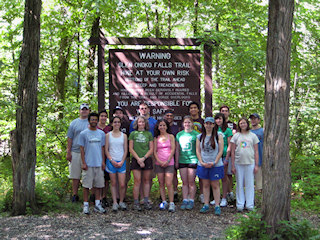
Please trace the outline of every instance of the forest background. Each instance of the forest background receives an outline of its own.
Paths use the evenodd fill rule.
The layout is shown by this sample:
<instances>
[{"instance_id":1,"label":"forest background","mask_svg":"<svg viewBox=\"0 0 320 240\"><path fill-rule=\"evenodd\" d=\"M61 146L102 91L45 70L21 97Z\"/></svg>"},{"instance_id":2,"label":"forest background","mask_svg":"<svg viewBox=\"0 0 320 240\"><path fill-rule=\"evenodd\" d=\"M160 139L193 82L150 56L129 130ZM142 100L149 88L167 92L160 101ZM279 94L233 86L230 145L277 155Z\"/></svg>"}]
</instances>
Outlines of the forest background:
<instances>
[{"instance_id":1,"label":"forest background","mask_svg":"<svg viewBox=\"0 0 320 240\"><path fill-rule=\"evenodd\" d=\"M213 48L213 109L215 113L222 104L230 105L232 114L231 119L235 121L254 112L264 115L264 94L266 50L268 23L268 7L266 1L205 1L197 0L191 1L173 0L97 1L49 0L43 2L41 18L41 39L38 96L36 191L38 202L50 208L70 194L70 188L66 155L66 132L71 121L78 116L79 103L88 102L93 110L97 110L97 72L96 47L89 46L88 39L96 34L99 26L106 36L125 37L189 37L198 38L203 43L212 40L217 43ZM292 206L296 208L309 209L320 213L320 145L319 137L320 133L319 118L320 101L319 97L320 87L319 51L320 35L320 2L315 0L296 1L293 26L291 59L290 128L290 153L292 177ZM12 199L12 174L10 144L10 133L15 127L15 117L19 59L22 40L24 1L12 0L0 3L0 72L0 138L0 212L9 210ZM202 51L202 47L185 47L184 49L198 49ZM108 74L106 74L106 92L108 92ZM107 50L116 46L106 46Z\"/></svg>"}]
</instances>

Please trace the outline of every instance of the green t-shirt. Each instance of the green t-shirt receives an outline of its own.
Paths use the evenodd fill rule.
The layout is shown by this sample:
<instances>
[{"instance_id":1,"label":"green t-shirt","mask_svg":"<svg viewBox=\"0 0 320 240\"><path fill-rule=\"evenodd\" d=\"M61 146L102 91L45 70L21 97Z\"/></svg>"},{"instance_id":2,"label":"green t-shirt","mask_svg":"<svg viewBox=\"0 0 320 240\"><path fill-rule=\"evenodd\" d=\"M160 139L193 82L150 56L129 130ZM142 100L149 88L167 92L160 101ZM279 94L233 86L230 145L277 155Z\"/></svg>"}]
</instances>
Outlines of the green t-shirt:
<instances>
[{"instance_id":1,"label":"green t-shirt","mask_svg":"<svg viewBox=\"0 0 320 240\"><path fill-rule=\"evenodd\" d=\"M196 143L197 135L199 134L198 132L194 130L191 132L185 132L184 130L179 132L176 136L176 140L179 144L180 153L179 156L179 163L188 164L197 164L198 160L196 154Z\"/></svg>"},{"instance_id":2,"label":"green t-shirt","mask_svg":"<svg viewBox=\"0 0 320 240\"><path fill-rule=\"evenodd\" d=\"M153 136L152 136L151 132L147 131L134 131L130 133L129 140L133 140L133 148L134 150L140 158L144 157L145 155L149 150L149 142L153 140Z\"/></svg>"},{"instance_id":3,"label":"green t-shirt","mask_svg":"<svg viewBox=\"0 0 320 240\"><path fill-rule=\"evenodd\" d=\"M223 157L226 157L227 153L228 143L228 137L233 136L232 131L230 128L227 128L225 132L222 132L222 130L220 126L218 129L218 132L221 132L223 135L224 144Z\"/></svg>"}]
</instances>

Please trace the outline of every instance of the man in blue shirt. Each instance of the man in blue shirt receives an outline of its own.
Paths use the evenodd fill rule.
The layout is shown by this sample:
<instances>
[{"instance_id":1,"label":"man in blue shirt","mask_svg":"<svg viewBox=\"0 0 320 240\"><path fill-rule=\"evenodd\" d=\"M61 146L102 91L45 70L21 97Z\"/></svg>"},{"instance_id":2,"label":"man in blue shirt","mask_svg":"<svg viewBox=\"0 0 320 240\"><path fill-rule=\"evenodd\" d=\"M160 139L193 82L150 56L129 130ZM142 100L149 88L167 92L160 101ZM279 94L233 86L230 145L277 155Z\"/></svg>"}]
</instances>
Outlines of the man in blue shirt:
<instances>
[{"instance_id":1,"label":"man in blue shirt","mask_svg":"<svg viewBox=\"0 0 320 240\"><path fill-rule=\"evenodd\" d=\"M79 140L82 164L82 182L83 190L84 206L83 211L85 214L89 214L89 203L88 201L89 189L94 188L95 198L95 204L94 211L101 213L105 213L105 209L101 206L101 191L105 184L104 178L105 160L105 154L104 150L105 142L105 133L101 130L96 128L99 120L99 115L96 113L90 113L88 117L89 127L80 133Z\"/></svg>"},{"instance_id":2,"label":"man in blue shirt","mask_svg":"<svg viewBox=\"0 0 320 240\"><path fill-rule=\"evenodd\" d=\"M262 189L262 174L261 170L263 154L264 129L261 127L260 122L261 120L259 114L255 113L254 113L249 116L251 123L252 128L251 131L252 132L258 136L260 142L258 143L259 161L258 167L258 171L255 176L256 184L256 190L261 191Z\"/></svg>"},{"instance_id":3,"label":"man in blue shirt","mask_svg":"<svg viewBox=\"0 0 320 240\"><path fill-rule=\"evenodd\" d=\"M152 134L153 137L154 135L154 128L157 122L157 120L150 116L150 109L146 103L144 102L142 102L139 106L139 115L146 117L148 120L149 126L149 130ZM131 133L133 130L133 124L135 120L131 122L129 132Z\"/></svg>"}]
</instances>

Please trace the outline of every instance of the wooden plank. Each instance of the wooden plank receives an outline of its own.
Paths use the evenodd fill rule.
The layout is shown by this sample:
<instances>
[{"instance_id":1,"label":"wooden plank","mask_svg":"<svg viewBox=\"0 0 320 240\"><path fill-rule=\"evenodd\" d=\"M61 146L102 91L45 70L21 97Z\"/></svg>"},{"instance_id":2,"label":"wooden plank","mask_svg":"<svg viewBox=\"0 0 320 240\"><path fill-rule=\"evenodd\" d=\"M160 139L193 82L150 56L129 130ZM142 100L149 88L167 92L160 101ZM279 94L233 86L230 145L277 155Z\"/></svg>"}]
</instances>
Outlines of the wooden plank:
<instances>
[{"instance_id":1,"label":"wooden plank","mask_svg":"<svg viewBox=\"0 0 320 240\"><path fill-rule=\"evenodd\" d=\"M207 117L211 117L212 115L212 86L213 88L212 81L212 45L205 44L204 47L204 74L205 94L205 116Z\"/></svg>"},{"instance_id":2,"label":"wooden plank","mask_svg":"<svg viewBox=\"0 0 320 240\"><path fill-rule=\"evenodd\" d=\"M108 37L104 37L99 40L99 38L93 37L89 39L89 44L92 45L96 44L96 45L100 44L105 45L155 45L160 46L158 45L165 46L200 46L201 44L200 40L199 39L191 38L126 38Z\"/></svg>"}]
</instances>

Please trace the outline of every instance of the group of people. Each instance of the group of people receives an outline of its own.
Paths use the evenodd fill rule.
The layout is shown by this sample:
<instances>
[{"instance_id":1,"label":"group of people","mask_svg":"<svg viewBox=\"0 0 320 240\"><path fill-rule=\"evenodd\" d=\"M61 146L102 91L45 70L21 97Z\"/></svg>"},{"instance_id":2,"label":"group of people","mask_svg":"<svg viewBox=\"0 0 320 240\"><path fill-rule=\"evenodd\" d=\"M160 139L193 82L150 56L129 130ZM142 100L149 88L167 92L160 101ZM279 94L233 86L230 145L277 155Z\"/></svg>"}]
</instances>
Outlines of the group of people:
<instances>
[{"instance_id":1,"label":"group of people","mask_svg":"<svg viewBox=\"0 0 320 240\"><path fill-rule=\"evenodd\" d=\"M105 124L109 114L104 110L99 113L91 113L88 104L80 104L80 118L76 119L71 123L67 134L68 138L67 159L70 163L69 170L72 181L73 193L72 202L79 201L78 190L80 179L82 174L83 197L84 203L83 212L89 215L89 193L91 188L95 198L94 212L105 213L106 193L106 187L111 181L112 211L126 210L127 206L124 200L128 183L132 171L133 179L133 209L138 211L142 210L141 205L147 210L153 209L149 197L153 177L157 174L161 201L158 209L175 212L178 186L177 169L180 174L182 182L182 202L180 206L181 211L194 209L196 190L196 177L199 177L200 199L204 206L199 211L204 214L210 210L210 204L214 206L214 214L221 215L221 207L226 207L229 199L234 200L232 175L236 175L236 205L238 212L246 209L250 211L254 208L254 182L256 178L256 190L262 190L262 176L261 171L263 140L263 129L260 125L260 116L256 113L250 115L252 130L247 118L241 118L236 125L229 120L230 110L226 105L220 107L219 112L213 117L201 118L199 103L191 102L188 107L189 114L183 118L182 127L174 121L174 110L168 109L161 120L157 120L150 116L150 109L146 103L141 103L139 107L139 114L130 124L124 120L125 115L122 107L117 107L112 111L113 115L109 125ZM210 187L212 191L214 200L210 202ZM222 183L222 200L220 190L220 179ZM169 195L167 200L166 187Z\"/></svg>"}]
</instances>

